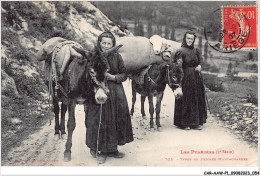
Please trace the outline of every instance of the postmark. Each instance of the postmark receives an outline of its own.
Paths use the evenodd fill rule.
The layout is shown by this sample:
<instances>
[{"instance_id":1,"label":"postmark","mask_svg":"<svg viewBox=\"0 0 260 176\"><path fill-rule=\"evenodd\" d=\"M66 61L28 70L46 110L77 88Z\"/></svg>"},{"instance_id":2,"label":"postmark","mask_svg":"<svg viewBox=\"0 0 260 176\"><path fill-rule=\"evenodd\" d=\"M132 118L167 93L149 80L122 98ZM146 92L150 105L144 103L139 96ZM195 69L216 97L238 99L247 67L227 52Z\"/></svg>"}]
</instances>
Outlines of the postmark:
<instances>
[{"instance_id":1,"label":"postmark","mask_svg":"<svg viewBox=\"0 0 260 176\"><path fill-rule=\"evenodd\" d=\"M223 53L232 53L241 49L255 49L257 46L257 6L224 6L220 9L217 9L211 14L217 17L214 19L221 20L221 24L215 23L217 24L208 24L204 29L205 37L208 43L213 49Z\"/></svg>"}]
</instances>

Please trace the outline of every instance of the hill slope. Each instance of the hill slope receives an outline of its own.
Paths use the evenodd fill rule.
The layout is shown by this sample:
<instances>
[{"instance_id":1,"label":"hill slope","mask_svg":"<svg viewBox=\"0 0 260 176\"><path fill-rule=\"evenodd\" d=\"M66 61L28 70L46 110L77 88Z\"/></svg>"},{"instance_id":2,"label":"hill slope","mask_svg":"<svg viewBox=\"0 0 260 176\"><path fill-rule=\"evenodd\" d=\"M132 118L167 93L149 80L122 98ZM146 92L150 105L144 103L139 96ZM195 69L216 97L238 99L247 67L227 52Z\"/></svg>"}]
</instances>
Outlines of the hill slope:
<instances>
[{"instance_id":1,"label":"hill slope","mask_svg":"<svg viewBox=\"0 0 260 176\"><path fill-rule=\"evenodd\" d=\"M47 89L42 78L43 74L41 68L43 63L37 62L36 58L36 54L42 44L49 38L57 36L78 42L84 47L89 50L93 48L96 42L97 36L102 32L108 30L112 31L117 37L127 35L116 26L98 9L88 2L2 2L2 7L1 12L2 16L1 21L2 36L1 41L1 63L1 81L2 87L1 91L2 129L2 157L6 155L7 150L16 145L27 135L41 127L47 120L50 115L48 112L48 104Z\"/></svg>"}]
</instances>

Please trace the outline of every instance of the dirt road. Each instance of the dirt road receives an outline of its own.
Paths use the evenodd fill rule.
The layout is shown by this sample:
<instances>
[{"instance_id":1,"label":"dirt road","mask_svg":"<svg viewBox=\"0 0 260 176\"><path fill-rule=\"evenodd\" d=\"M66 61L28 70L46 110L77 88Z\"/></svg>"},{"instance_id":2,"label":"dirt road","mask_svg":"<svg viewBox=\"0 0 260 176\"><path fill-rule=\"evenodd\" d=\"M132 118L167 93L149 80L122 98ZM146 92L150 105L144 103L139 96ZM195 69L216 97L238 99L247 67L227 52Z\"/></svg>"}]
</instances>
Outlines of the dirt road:
<instances>
[{"instance_id":1,"label":"dirt road","mask_svg":"<svg viewBox=\"0 0 260 176\"><path fill-rule=\"evenodd\" d=\"M221 122L217 118L210 116L201 131L195 130L191 130L187 131L176 128L173 124L174 104L174 97L172 91L167 87L163 98L161 116L162 131L150 131L149 126L149 118L142 120L140 109L140 96L138 96L135 108L135 113L132 121L134 136L134 142L119 147L119 151L123 152L127 155L123 159L107 158L106 162L103 166L258 166L258 152L256 148L252 148L245 142L239 139L228 130L223 127ZM82 105L78 105L76 109L76 128L73 134L72 159L70 162L63 162L63 153L65 149L65 140L55 140L54 135L54 119L51 126L47 123L42 129L28 137L19 147L12 149L9 153L6 161L2 161L2 166L94 166L98 165L95 159L91 157L89 150L85 144L85 138L86 130L84 122L84 109ZM127 80L124 84L130 108L131 102L131 91L130 84ZM147 117L149 113L148 108L148 100L146 100L145 107Z\"/></svg>"}]
</instances>

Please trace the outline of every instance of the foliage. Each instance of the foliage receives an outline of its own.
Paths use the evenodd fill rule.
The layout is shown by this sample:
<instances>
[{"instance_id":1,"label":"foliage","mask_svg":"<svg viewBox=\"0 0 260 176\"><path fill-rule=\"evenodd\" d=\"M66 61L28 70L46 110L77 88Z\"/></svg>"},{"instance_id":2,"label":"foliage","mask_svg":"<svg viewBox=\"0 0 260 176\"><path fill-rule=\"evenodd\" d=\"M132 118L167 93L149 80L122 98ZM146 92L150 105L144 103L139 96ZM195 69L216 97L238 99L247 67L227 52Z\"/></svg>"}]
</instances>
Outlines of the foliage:
<instances>
[{"instance_id":1,"label":"foliage","mask_svg":"<svg viewBox=\"0 0 260 176\"><path fill-rule=\"evenodd\" d=\"M253 105L258 105L258 99L257 95L251 92L247 94L247 102L250 103L255 104Z\"/></svg>"},{"instance_id":2,"label":"foliage","mask_svg":"<svg viewBox=\"0 0 260 176\"><path fill-rule=\"evenodd\" d=\"M138 19L136 19L135 22L135 35L138 36L144 36L144 26L142 22L143 21L141 21Z\"/></svg>"},{"instance_id":3,"label":"foliage","mask_svg":"<svg viewBox=\"0 0 260 176\"><path fill-rule=\"evenodd\" d=\"M148 23L148 38L150 38L153 34L153 32L151 20L149 20Z\"/></svg>"},{"instance_id":4,"label":"foliage","mask_svg":"<svg viewBox=\"0 0 260 176\"><path fill-rule=\"evenodd\" d=\"M208 45L207 41L204 45L204 61L207 62L208 56Z\"/></svg>"},{"instance_id":5,"label":"foliage","mask_svg":"<svg viewBox=\"0 0 260 176\"><path fill-rule=\"evenodd\" d=\"M169 31L170 33L168 26L166 24L165 29L165 34L164 38L169 39Z\"/></svg>"},{"instance_id":6,"label":"foliage","mask_svg":"<svg viewBox=\"0 0 260 176\"><path fill-rule=\"evenodd\" d=\"M21 95L18 97L6 96L2 95L1 98L1 127L2 131L1 135L2 145L2 151L1 156L3 161L10 150L10 148L18 146L20 143L45 123L46 123L48 119L45 115L47 115L47 109L38 110L39 105L35 103L35 99L31 98L27 96ZM18 125L11 122L12 118L18 118L23 122Z\"/></svg>"},{"instance_id":7,"label":"foliage","mask_svg":"<svg viewBox=\"0 0 260 176\"><path fill-rule=\"evenodd\" d=\"M202 36L199 36L199 45L198 46L201 53L202 51Z\"/></svg>"},{"instance_id":8,"label":"foliage","mask_svg":"<svg viewBox=\"0 0 260 176\"><path fill-rule=\"evenodd\" d=\"M78 3L72 3L72 7L74 7L77 11L79 14L86 13L88 13L88 9L85 8L85 7Z\"/></svg>"},{"instance_id":9,"label":"foliage","mask_svg":"<svg viewBox=\"0 0 260 176\"><path fill-rule=\"evenodd\" d=\"M176 27L172 26L172 30L170 38L170 40L175 41L176 41L175 32L175 28Z\"/></svg>"},{"instance_id":10,"label":"foliage","mask_svg":"<svg viewBox=\"0 0 260 176\"><path fill-rule=\"evenodd\" d=\"M218 78L217 76L208 74L203 74L203 79L205 86L211 90L212 91L220 92L224 92L225 90L224 86L223 85L223 81L219 79Z\"/></svg>"}]
</instances>

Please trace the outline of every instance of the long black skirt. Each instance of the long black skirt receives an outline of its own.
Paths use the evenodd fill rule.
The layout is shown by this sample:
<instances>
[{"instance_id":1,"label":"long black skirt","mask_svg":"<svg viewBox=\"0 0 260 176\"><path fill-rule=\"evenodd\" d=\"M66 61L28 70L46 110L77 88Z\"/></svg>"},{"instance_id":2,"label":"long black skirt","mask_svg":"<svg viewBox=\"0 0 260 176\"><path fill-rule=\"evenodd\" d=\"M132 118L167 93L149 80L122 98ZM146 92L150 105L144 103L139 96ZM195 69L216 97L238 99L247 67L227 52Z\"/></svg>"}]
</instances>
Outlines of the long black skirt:
<instances>
[{"instance_id":1,"label":"long black skirt","mask_svg":"<svg viewBox=\"0 0 260 176\"><path fill-rule=\"evenodd\" d=\"M109 152L113 152L117 151L117 146L126 144L133 141L133 135L130 115L127 101L125 93L122 84L118 84L113 82L108 82L108 87L110 91L108 99L106 103L102 105L102 111L100 129L99 126L101 109L99 104L96 104L93 97L87 102L85 110L86 116L85 124L87 128L86 135L86 145L90 148L95 150L97 147L97 139L98 141L98 151L105 152L103 153Z\"/></svg>"},{"instance_id":2,"label":"long black skirt","mask_svg":"<svg viewBox=\"0 0 260 176\"><path fill-rule=\"evenodd\" d=\"M183 96L179 99L175 101L174 126L175 125L181 127L195 126L202 125L206 123L207 115L207 111L205 93L205 89L203 83L202 77L201 77L200 73L194 70L194 67L190 67L185 69L184 70L184 77L182 81L182 86Z\"/></svg>"}]
</instances>

